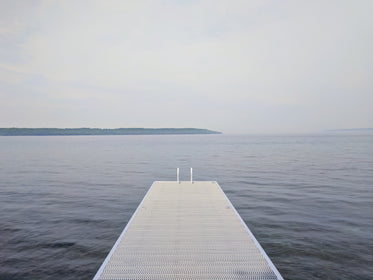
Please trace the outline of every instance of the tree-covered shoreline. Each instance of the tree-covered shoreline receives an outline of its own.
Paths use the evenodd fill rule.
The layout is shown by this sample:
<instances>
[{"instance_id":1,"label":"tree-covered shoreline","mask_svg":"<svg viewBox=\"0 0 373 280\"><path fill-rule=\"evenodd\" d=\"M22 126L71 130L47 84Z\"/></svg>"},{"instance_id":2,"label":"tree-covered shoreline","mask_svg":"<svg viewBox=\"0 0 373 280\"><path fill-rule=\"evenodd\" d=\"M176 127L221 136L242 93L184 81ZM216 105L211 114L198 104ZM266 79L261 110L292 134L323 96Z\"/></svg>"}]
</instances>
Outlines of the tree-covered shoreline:
<instances>
[{"instance_id":1,"label":"tree-covered shoreline","mask_svg":"<svg viewBox=\"0 0 373 280\"><path fill-rule=\"evenodd\" d=\"M214 131L206 129L190 128L120 128L112 129L90 128L0 128L0 136L33 136L72 135L169 135L192 134L221 134L221 132Z\"/></svg>"}]
</instances>

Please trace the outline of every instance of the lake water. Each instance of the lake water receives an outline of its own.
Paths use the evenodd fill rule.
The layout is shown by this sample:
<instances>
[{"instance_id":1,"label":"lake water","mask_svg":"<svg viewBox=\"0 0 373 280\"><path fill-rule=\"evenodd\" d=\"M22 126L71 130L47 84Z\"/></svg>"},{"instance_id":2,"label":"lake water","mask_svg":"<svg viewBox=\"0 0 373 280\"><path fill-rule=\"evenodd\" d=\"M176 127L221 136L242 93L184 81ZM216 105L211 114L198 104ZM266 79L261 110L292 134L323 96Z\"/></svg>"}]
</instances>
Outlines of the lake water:
<instances>
[{"instance_id":1,"label":"lake water","mask_svg":"<svg viewBox=\"0 0 373 280\"><path fill-rule=\"evenodd\" d=\"M194 167L194 180L216 180L220 185L285 279L373 279L373 136L244 136L222 135L192 135L188 136L58 136L30 137L0 137L0 279L92 279L104 259L154 180L176 180L176 167L181 167L181 180L189 180L189 168Z\"/></svg>"}]
</instances>

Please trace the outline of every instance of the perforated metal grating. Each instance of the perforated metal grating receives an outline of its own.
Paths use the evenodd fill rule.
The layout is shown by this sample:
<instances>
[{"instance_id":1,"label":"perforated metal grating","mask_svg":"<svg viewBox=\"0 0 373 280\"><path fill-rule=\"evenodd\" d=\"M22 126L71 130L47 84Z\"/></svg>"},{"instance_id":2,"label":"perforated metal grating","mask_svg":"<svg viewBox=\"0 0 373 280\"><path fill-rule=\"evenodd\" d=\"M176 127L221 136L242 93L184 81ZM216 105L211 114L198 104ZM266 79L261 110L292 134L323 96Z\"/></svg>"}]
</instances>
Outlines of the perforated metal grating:
<instances>
[{"instance_id":1,"label":"perforated metal grating","mask_svg":"<svg viewBox=\"0 0 373 280\"><path fill-rule=\"evenodd\" d=\"M147 279L151 280L160 279L165 280L170 279L249 279L254 280L283 279L216 182L154 182L150 189L94 278L96 280Z\"/></svg>"}]
</instances>

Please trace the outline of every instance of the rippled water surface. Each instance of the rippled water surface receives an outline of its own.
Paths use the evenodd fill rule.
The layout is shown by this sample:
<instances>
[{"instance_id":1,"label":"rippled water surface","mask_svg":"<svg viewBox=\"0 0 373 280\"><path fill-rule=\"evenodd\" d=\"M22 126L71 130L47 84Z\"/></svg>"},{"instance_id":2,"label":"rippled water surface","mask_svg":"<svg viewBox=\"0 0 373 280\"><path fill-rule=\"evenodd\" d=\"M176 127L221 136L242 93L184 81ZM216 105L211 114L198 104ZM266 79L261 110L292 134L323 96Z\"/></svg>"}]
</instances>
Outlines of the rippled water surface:
<instances>
[{"instance_id":1,"label":"rippled water surface","mask_svg":"<svg viewBox=\"0 0 373 280\"><path fill-rule=\"evenodd\" d=\"M104 259L153 181L158 180L176 180L176 166L181 168L181 179L189 180L188 169L193 166L195 180L217 180L285 279L373 279L373 136L258 136L194 135L190 136L88 136L0 137L0 279L92 279Z\"/></svg>"}]
</instances>

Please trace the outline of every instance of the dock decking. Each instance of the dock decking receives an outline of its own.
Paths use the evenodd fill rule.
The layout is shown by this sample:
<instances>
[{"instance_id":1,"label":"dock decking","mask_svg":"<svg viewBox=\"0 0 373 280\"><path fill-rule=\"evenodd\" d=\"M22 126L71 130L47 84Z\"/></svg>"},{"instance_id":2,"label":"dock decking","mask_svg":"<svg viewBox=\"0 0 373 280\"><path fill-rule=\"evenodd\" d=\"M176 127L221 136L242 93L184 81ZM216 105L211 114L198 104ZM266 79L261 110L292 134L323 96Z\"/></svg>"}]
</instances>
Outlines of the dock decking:
<instances>
[{"instance_id":1,"label":"dock decking","mask_svg":"<svg viewBox=\"0 0 373 280\"><path fill-rule=\"evenodd\" d=\"M245 224L220 187L216 182L204 181L191 182L157 181L151 187L95 276L93 280L101 280L144 279L151 280L160 279L164 280L173 279L248 279L254 280L283 279L262 248Z\"/></svg>"}]
</instances>

